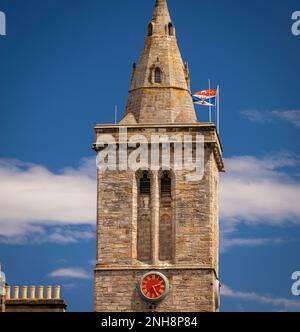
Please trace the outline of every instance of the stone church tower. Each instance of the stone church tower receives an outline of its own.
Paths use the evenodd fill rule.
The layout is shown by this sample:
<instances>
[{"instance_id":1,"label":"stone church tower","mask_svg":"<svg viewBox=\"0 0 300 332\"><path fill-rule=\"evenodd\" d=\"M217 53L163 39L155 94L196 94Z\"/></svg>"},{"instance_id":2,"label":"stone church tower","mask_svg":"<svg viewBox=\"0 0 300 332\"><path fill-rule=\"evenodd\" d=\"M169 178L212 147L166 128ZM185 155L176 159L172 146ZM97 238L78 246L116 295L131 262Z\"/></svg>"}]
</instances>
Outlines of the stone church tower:
<instances>
[{"instance_id":1,"label":"stone church tower","mask_svg":"<svg viewBox=\"0 0 300 332\"><path fill-rule=\"evenodd\" d=\"M171 19L166 0L156 0L153 17L148 26L148 35L138 63L134 65L128 101L124 118L118 125L96 125L96 142L93 148L99 153L109 146L114 151L113 143L101 144L101 137L112 136L116 142L117 169L98 170L97 244L97 261L95 269L95 311L105 312L116 311L134 312L143 311L189 311L194 312L209 311L213 312L219 310L219 204L218 200L219 172L224 170L221 146L215 125L211 123L198 123L196 117L190 89L190 77L188 65L183 63L176 39L176 31ZM121 154L117 154L124 146L128 155L132 150L132 140L137 135L142 136L150 142L153 135L163 135L167 137L190 135L193 139L193 157L195 153L197 135L204 137L204 177L197 181L187 181L188 170L175 168L173 160L170 167L131 169L121 167ZM163 143L158 143L161 162L164 152ZM149 143L149 159L153 158L153 145ZM173 144L170 149L172 161L176 150ZM184 156L184 144L181 149Z\"/></svg>"}]
</instances>

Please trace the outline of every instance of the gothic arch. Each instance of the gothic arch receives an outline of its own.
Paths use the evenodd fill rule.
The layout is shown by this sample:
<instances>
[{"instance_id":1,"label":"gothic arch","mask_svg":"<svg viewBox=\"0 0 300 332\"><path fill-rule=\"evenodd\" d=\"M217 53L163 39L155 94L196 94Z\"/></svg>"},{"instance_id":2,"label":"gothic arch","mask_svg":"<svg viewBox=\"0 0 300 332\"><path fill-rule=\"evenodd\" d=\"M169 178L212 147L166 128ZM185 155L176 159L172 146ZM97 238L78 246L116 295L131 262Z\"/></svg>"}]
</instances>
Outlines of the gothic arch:
<instances>
[{"instance_id":1,"label":"gothic arch","mask_svg":"<svg viewBox=\"0 0 300 332\"><path fill-rule=\"evenodd\" d=\"M152 36L153 35L154 25L151 21L148 25L148 36Z\"/></svg>"},{"instance_id":2,"label":"gothic arch","mask_svg":"<svg viewBox=\"0 0 300 332\"><path fill-rule=\"evenodd\" d=\"M164 79L164 73L163 69L160 64L159 58L157 58L157 62L153 64L150 68L149 75L149 83L154 84L162 84Z\"/></svg>"},{"instance_id":3,"label":"gothic arch","mask_svg":"<svg viewBox=\"0 0 300 332\"><path fill-rule=\"evenodd\" d=\"M166 174L167 174L171 180L171 194L172 198L174 196L175 184L176 180L176 176L175 172L171 169L167 170L160 169L158 175L160 182L165 175ZM160 183L160 192L161 190L161 182Z\"/></svg>"},{"instance_id":4,"label":"gothic arch","mask_svg":"<svg viewBox=\"0 0 300 332\"><path fill-rule=\"evenodd\" d=\"M143 263L147 264L151 264L152 254L152 239L151 235L152 229L152 196L151 198L153 178L152 173L148 170L138 170L136 173L137 192L136 195L137 212L136 229L136 246L137 260Z\"/></svg>"},{"instance_id":5,"label":"gothic arch","mask_svg":"<svg viewBox=\"0 0 300 332\"><path fill-rule=\"evenodd\" d=\"M151 174L148 172L150 171L139 171L138 175L139 179L139 195L150 195L151 193Z\"/></svg>"},{"instance_id":6,"label":"gothic arch","mask_svg":"<svg viewBox=\"0 0 300 332\"><path fill-rule=\"evenodd\" d=\"M172 22L170 22L167 27L168 35L171 36L175 36L175 28Z\"/></svg>"},{"instance_id":7,"label":"gothic arch","mask_svg":"<svg viewBox=\"0 0 300 332\"><path fill-rule=\"evenodd\" d=\"M174 209L175 205L174 198L175 198L174 191L175 177L173 171L167 171L161 170L158 175L159 175L160 195L160 207L159 230L159 260L163 262L171 262L174 260L175 246L175 240Z\"/></svg>"},{"instance_id":8,"label":"gothic arch","mask_svg":"<svg viewBox=\"0 0 300 332\"><path fill-rule=\"evenodd\" d=\"M159 84L163 83L162 82L162 71L160 67L156 67L154 71L154 83Z\"/></svg>"}]
</instances>

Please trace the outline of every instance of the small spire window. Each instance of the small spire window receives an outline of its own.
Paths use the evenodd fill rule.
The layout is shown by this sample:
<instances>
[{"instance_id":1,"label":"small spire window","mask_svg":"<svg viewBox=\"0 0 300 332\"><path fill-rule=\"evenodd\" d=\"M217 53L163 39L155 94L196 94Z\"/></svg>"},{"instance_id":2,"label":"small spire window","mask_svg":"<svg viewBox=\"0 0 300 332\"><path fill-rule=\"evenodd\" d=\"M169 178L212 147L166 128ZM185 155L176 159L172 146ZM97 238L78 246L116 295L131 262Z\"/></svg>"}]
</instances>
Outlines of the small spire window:
<instances>
[{"instance_id":1,"label":"small spire window","mask_svg":"<svg viewBox=\"0 0 300 332\"><path fill-rule=\"evenodd\" d=\"M170 36L174 36L175 34L175 30L174 25L170 22L168 25L168 33Z\"/></svg>"},{"instance_id":2,"label":"small spire window","mask_svg":"<svg viewBox=\"0 0 300 332\"><path fill-rule=\"evenodd\" d=\"M155 67L154 78L154 82L160 84L162 83L162 73L161 69L157 67L156 69Z\"/></svg>"},{"instance_id":3,"label":"small spire window","mask_svg":"<svg viewBox=\"0 0 300 332\"><path fill-rule=\"evenodd\" d=\"M152 36L153 34L153 24L151 21L148 25L148 36Z\"/></svg>"}]
</instances>

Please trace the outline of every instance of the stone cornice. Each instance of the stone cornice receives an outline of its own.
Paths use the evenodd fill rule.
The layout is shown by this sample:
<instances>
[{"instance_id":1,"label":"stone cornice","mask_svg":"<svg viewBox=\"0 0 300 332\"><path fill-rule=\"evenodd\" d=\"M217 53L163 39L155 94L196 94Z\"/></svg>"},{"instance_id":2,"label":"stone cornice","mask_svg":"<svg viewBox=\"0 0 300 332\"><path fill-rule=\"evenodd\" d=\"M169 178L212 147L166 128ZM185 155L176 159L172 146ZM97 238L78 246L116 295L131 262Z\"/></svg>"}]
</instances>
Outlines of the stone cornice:
<instances>
[{"instance_id":1,"label":"stone cornice","mask_svg":"<svg viewBox=\"0 0 300 332\"><path fill-rule=\"evenodd\" d=\"M140 265L135 265L129 266L131 265L109 266L101 266L97 265L94 269L95 272L100 271L104 272L123 271L175 271L182 270L209 271L213 272L216 278L219 279L219 277L215 268L207 266L201 265L182 265L179 264L175 265L150 265L152 266L144 265L146 266Z\"/></svg>"},{"instance_id":2,"label":"stone cornice","mask_svg":"<svg viewBox=\"0 0 300 332\"><path fill-rule=\"evenodd\" d=\"M191 93L192 92L188 89L182 88L183 87L173 86L165 86L158 84L154 84L151 86L143 86L129 90L129 93L135 91L143 89L174 89L183 91L187 91L190 95Z\"/></svg>"},{"instance_id":3,"label":"stone cornice","mask_svg":"<svg viewBox=\"0 0 300 332\"><path fill-rule=\"evenodd\" d=\"M223 151L219 135L218 136L217 130L215 124L211 123L195 123L193 124L147 124L125 125L108 125L110 124L104 125L96 125L95 129L96 133L103 130L108 132L117 131L123 128L130 130L149 129L192 129L213 130L214 132L214 140L205 140L205 145L211 145L213 150L214 155L220 172L225 172L225 167L223 159ZM96 144L94 144L93 147L94 150L98 150Z\"/></svg>"}]
</instances>

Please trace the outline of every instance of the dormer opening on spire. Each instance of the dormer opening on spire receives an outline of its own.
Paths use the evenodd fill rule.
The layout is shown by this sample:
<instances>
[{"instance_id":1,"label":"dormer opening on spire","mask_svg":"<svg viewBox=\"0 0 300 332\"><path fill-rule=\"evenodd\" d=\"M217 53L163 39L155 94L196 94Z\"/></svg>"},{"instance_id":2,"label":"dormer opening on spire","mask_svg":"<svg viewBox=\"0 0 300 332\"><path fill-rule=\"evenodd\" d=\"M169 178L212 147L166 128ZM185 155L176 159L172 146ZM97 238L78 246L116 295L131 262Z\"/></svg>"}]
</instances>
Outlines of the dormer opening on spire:
<instances>
[{"instance_id":1,"label":"dormer opening on spire","mask_svg":"<svg viewBox=\"0 0 300 332\"><path fill-rule=\"evenodd\" d=\"M152 36L153 34L153 32L154 26L152 22L151 21L148 25L148 36Z\"/></svg>"},{"instance_id":2,"label":"dormer opening on spire","mask_svg":"<svg viewBox=\"0 0 300 332\"><path fill-rule=\"evenodd\" d=\"M163 84L163 80L164 76L163 71L160 64L159 59L158 57L157 59L157 63L152 65L150 69L149 82L149 83L154 84Z\"/></svg>"},{"instance_id":3,"label":"dormer opening on spire","mask_svg":"<svg viewBox=\"0 0 300 332\"><path fill-rule=\"evenodd\" d=\"M174 26L172 22L171 21L168 25L168 29L167 29L169 37L170 36L175 36L175 30Z\"/></svg>"}]
</instances>

